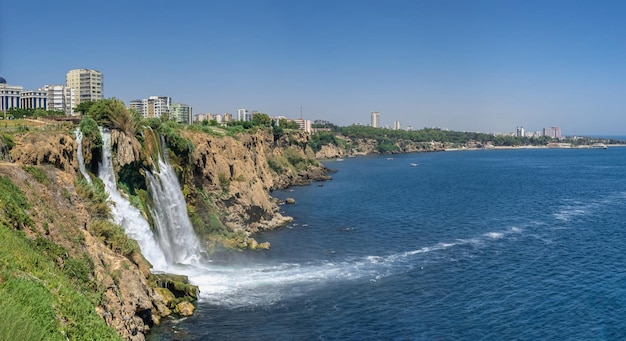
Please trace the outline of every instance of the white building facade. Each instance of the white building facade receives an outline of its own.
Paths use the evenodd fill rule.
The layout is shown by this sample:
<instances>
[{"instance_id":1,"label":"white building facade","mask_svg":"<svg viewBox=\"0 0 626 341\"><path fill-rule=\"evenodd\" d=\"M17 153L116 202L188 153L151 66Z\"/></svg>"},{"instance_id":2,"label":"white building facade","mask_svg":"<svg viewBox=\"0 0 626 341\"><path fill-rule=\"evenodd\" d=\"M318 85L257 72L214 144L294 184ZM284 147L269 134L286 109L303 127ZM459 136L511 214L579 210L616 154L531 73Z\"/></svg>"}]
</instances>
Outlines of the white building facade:
<instances>
[{"instance_id":1,"label":"white building facade","mask_svg":"<svg viewBox=\"0 0 626 341\"><path fill-rule=\"evenodd\" d=\"M20 104L21 108L26 109L40 109L47 110L47 93L43 91L35 90L28 90L26 91L22 91L21 95Z\"/></svg>"},{"instance_id":2,"label":"white building facade","mask_svg":"<svg viewBox=\"0 0 626 341\"><path fill-rule=\"evenodd\" d=\"M9 109L14 108L20 108L21 104L21 94L24 88L20 86L15 86L9 85L5 83L0 83L0 110L5 114Z\"/></svg>"},{"instance_id":3,"label":"white building facade","mask_svg":"<svg viewBox=\"0 0 626 341\"><path fill-rule=\"evenodd\" d=\"M379 112L371 112L371 127L377 128L380 127L380 117Z\"/></svg>"},{"instance_id":4,"label":"white building facade","mask_svg":"<svg viewBox=\"0 0 626 341\"><path fill-rule=\"evenodd\" d=\"M170 113L172 102L171 97L163 96L151 96L145 99L137 99L129 101L129 108L135 110L141 114L144 118L159 117Z\"/></svg>"},{"instance_id":5,"label":"white building facade","mask_svg":"<svg viewBox=\"0 0 626 341\"><path fill-rule=\"evenodd\" d=\"M75 101L74 89L64 85L43 85L45 86L39 89L47 94L47 104L48 110L64 111L65 115L71 116L74 115Z\"/></svg>"},{"instance_id":6,"label":"white building facade","mask_svg":"<svg viewBox=\"0 0 626 341\"><path fill-rule=\"evenodd\" d=\"M180 103L173 103L170 108L170 119L174 120L180 123L187 124L192 124L192 108L188 105Z\"/></svg>"}]
</instances>

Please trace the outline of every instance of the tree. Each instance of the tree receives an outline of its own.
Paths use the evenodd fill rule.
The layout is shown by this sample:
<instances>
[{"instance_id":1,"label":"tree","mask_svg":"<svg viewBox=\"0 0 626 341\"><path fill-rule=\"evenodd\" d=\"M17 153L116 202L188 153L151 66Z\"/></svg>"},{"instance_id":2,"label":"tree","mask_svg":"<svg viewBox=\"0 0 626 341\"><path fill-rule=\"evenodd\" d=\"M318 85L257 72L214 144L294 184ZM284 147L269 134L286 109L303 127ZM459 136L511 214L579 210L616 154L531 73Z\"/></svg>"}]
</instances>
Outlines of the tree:
<instances>
[{"instance_id":1,"label":"tree","mask_svg":"<svg viewBox=\"0 0 626 341\"><path fill-rule=\"evenodd\" d=\"M256 126L263 126L267 127L271 125L271 121L270 117L266 114L262 113L258 113L254 115L252 120L252 124Z\"/></svg>"},{"instance_id":2,"label":"tree","mask_svg":"<svg viewBox=\"0 0 626 341\"><path fill-rule=\"evenodd\" d=\"M83 115L87 114L92 105L93 105L97 102L93 101L86 101L82 102L74 108L74 112Z\"/></svg>"},{"instance_id":3,"label":"tree","mask_svg":"<svg viewBox=\"0 0 626 341\"><path fill-rule=\"evenodd\" d=\"M299 129L300 127L300 125L296 122L292 120L289 120L282 118L279 121L279 126L283 128L284 129Z\"/></svg>"}]
</instances>

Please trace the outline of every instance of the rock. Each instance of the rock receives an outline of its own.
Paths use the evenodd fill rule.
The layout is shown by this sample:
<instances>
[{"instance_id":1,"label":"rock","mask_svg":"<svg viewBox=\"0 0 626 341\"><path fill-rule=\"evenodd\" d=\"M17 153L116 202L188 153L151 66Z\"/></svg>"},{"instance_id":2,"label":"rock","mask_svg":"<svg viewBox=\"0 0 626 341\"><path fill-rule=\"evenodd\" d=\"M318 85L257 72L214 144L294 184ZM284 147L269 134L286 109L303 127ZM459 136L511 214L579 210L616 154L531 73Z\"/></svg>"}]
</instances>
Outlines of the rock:
<instances>
[{"instance_id":1,"label":"rock","mask_svg":"<svg viewBox=\"0 0 626 341\"><path fill-rule=\"evenodd\" d=\"M154 289L156 293L157 293L163 297L163 303L164 303L166 307L174 309L176 305L176 298L174 294L168 289L166 288L158 287Z\"/></svg>"},{"instance_id":2,"label":"rock","mask_svg":"<svg viewBox=\"0 0 626 341\"><path fill-rule=\"evenodd\" d=\"M261 250L269 250L270 248L270 243L268 242L265 242L258 244L258 249Z\"/></svg>"},{"instance_id":3,"label":"rock","mask_svg":"<svg viewBox=\"0 0 626 341\"><path fill-rule=\"evenodd\" d=\"M296 202L294 198L288 197L290 198L286 198L285 203L288 204L295 204Z\"/></svg>"},{"instance_id":4,"label":"rock","mask_svg":"<svg viewBox=\"0 0 626 341\"><path fill-rule=\"evenodd\" d=\"M248 248L251 250L257 250L259 245L257 241L253 238L248 238Z\"/></svg>"},{"instance_id":5,"label":"rock","mask_svg":"<svg viewBox=\"0 0 626 341\"><path fill-rule=\"evenodd\" d=\"M162 273L163 274L150 274L150 281L156 284L157 287L164 288L168 289L176 298L182 298L188 300L196 300L198 295L199 290L197 286L190 284L187 276Z\"/></svg>"},{"instance_id":6,"label":"rock","mask_svg":"<svg viewBox=\"0 0 626 341\"><path fill-rule=\"evenodd\" d=\"M61 170L66 171L74 172L78 170L78 161L75 154L77 148L77 144L71 136L66 134L43 134L31 132L25 135L22 139L10 152L11 159L20 164L35 165L50 164Z\"/></svg>"},{"instance_id":7,"label":"rock","mask_svg":"<svg viewBox=\"0 0 626 341\"><path fill-rule=\"evenodd\" d=\"M193 315L195 308L193 304L189 302L184 301L179 303L176 307L175 312L180 315L184 317L190 316Z\"/></svg>"}]
</instances>

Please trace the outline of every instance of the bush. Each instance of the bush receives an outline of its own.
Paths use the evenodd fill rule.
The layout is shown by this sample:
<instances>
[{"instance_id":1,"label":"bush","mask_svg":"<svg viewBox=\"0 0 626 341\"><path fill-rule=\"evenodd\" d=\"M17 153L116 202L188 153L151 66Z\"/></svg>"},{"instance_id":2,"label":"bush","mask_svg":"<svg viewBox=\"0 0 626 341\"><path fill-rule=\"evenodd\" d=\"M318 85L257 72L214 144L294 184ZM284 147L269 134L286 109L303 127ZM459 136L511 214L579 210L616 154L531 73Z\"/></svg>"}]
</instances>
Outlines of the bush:
<instances>
[{"instance_id":1,"label":"bush","mask_svg":"<svg viewBox=\"0 0 626 341\"><path fill-rule=\"evenodd\" d=\"M11 182L9 178L5 176L0 176L0 209L4 211L4 215L0 215L0 223L4 222L10 226L20 229L32 225L33 222L29 215L28 209L30 209L31 205L27 200L21 189Z\"/></svg>"},{"instance_id":2,"label":"bush","mask_svg":"<svg viewBox=\"0 0 626 341\"><path fill-rule=\"evenodd\" d=\"M228 192L230 184L230 180L228 176L224 173L220 173L219 172L218 177L220 184L220 186L223 192Z\"/></svg>"},{"instance_id":3,"label":"bush","mask_svg":"<svg viewBox=\"0 0 626 341\"><path fill-rule=\"evenodd\" d=\"M88 183L83 177L79 177L76 181L76 192L87 204L87 210L95 219L107 219L111 217L111 211L108 200L108 195L105 190L104 185L101 179L97 178L94 179L93 186Z\"/></svg>"},{"instance_id":4,"label":"bush","mask_svg":"<svg viewBox=\"0 0 626 341\"><path fill-rule=\"evenodd\" d=\"M107 220L96 220L91 222L88 229L95 236L99 238L111 249L116 252L121 254L130 259L132 258L134 254L140 252L139 246L135 240L128 238L123 228L116 224Z\"/></svg>"},{"instance_id":5,"label":"bush","mask_svg":"<svg viewBox=\"0 0 626 341\"><path fill-rule=\"evenodd\" d=\"M282 174L285 171L283 167L275 160L271 158L268 158L267 161L268 165L270 168L271 169L278 174Z\"/></svg>"},{"instance_id":6,"label":"bush","mask_svg":"<svg viewBox=\"0 0 626 341\"><path fill-rule=\"evenodd\" d=\"M36 181L42 184L46 184L50 183L50 181L43 170L40 168L32 166L26 166L26 165L21 168L30 174L34 177Z\"/></svg>"},{"instance_id":7,"label":"bush","mask_svg":"<svg viewBox=\"0 0 626 341\"><path fill-rule=\"evenodd\" d=\"M103 145L102 137L97 123L93 118L89 117L84 117L81 121L79 126L81 131L83 135L83 139L85 139L91 142L91 146L95 149L100 149Z\"/></svg>"}]
</instances>

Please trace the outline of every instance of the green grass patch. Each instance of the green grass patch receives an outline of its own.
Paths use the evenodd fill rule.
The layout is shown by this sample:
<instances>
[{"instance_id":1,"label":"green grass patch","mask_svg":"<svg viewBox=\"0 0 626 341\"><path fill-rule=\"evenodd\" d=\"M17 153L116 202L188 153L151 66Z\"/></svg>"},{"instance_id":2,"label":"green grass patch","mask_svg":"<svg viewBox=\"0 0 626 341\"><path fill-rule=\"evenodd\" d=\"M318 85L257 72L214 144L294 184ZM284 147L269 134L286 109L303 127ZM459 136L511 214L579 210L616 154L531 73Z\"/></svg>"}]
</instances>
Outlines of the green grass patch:
<instances>
[{"instance_id":1,"label":"green grass patch","mask_svg":"<svg viewBox=\"0 0 626 341\"><path fill-rule=\"evenodd\" d=\"M132 258L134 254L139 253L140 249L138 243L134 240L128 237L122 227L108 220L95 220L90 223L88 229L93 235L99 238L111 249L117 253L121 254L130 259Z\"/></svg>"},{"instance_id":2,"label":"green grass patch","mask_svg":"<svg viewBox=\"0 0 626 341\"><path fill-rule=\"evenodd\" d=\"M21 168L24 170L35 178L36 181L42 184L46 184L50 183L50 181L45 173L40 167L26 165Z\"/></svg>"},{"instance_id":3,"label":"green grass patch","mask_svg":"<svg viewBox=\"0 0 626 341\"><path fill-rule=\"evenodd\" d=\"M28 226L32 226L33 222L27 210L31 208L31 204L26 199L22 190L18 187L6 176L0 176L0 213L4 213L0 217L0 223L4 222L6 224L20 229Z\"/></svg>"},{"instance_id":4,"label":"green grass patch","mask_svg":"<svg viewBox=\"0 0 626 341\"><path fill-rule=\"evenodd\" d=\"M67 257L64 261L65 268L61 267L53 257L63 251L52 247L50 253L41 252L42 243L32 242L22 231L10 229L6 224L0 223L0 266L0 336L8 340L115 340L121 339L112 328L108 327L102 318L96 313L95 308L101 293L84 289L90 285L84 283L94 283L90 270L84 268L86 261L80 258L75 259Z\"/></svg>"}]
</instances>

